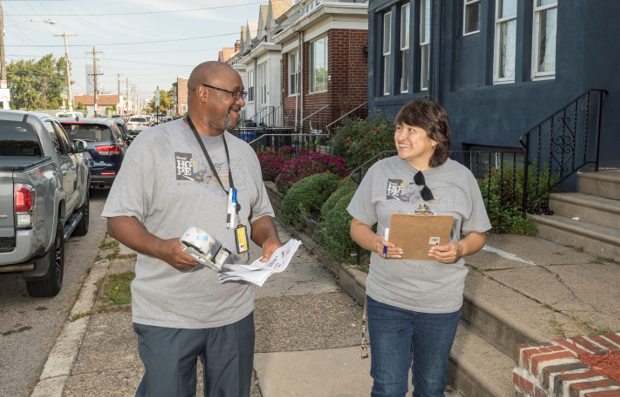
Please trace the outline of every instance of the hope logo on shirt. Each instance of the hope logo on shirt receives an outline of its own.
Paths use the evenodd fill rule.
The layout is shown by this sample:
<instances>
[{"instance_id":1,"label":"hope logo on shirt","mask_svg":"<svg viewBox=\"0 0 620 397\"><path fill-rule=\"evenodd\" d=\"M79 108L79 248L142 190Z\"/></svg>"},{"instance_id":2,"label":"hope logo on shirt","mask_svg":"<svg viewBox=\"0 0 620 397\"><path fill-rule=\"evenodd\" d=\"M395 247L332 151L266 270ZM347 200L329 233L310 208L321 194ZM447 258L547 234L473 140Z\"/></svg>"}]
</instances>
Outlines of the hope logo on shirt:
<instances>
[{"instance_id":1,"label":"hope logo on shirt","mask_svg":"<svg viewBox=\"0 0 620 397\"><path fill-rule=\"evenodd\" d=\"M386 191L386 199L391 200L389 199L393 199L400 200L400 196L402 191L404 187L404 184L402 179L388 179L388 181Z\"/></svg>"},{"instance_id":2,"label":"hope logo on shirt","mask_svg":"<svg viewBox=\"0 0 620 397\"><path fill-rule=\"evenodd\" d=\"M191 153L185 153L175 152L176 178L178 180L195 180L194 167L196 160L193 158Z\"/></svg>"}]
</instances>

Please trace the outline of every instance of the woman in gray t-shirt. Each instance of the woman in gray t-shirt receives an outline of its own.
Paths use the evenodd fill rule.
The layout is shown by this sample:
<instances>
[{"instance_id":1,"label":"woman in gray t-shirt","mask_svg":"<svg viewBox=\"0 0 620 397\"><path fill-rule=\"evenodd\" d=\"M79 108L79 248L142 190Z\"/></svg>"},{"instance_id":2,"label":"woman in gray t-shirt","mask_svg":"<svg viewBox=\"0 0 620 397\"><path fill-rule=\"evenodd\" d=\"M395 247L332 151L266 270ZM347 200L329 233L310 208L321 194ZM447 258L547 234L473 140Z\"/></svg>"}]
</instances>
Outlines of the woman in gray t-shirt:
<instances>
[{"instance_id":1,"label":"woman in gray t-shirt","mask_svg":"<svg viewBox=\"0 0 620 397\"><path fill-rule=\"evenodd\" d=\"M485 245L486 233L491 227L476 180L467 168L448 158L450 147L450 131L448 118L444 110L439 104L423 99L415 99L406 104L397 115L394 139L399 155L378 162L370 168L348 207L348 211L353 217L350 230L351 236L360 246L371 251L370 268L367 284L368 327L371 349L371 374L373 381L372 396L404 396L408 389L407 381L409 369L413 368L414 397L443 397L446 384L449 354L454 339L462 305L464 282L467 271L463 257L477 252ZM423 203L434 214L452 215L454 219L449 244L433 246L429 251L429 260L402 260L402 249L383 238L392 213L413 213ZM371 229L377 223L377 234Z\"/></svg>"}]
</instances>

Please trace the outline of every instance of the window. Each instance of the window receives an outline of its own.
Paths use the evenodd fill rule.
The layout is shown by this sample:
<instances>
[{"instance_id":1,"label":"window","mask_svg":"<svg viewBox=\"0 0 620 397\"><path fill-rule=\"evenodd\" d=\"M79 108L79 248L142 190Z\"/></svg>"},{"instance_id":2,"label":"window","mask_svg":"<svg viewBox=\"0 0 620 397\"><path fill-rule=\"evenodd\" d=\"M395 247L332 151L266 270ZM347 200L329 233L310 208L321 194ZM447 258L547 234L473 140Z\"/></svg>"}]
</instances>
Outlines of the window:
<instances>
[{"instance_id":1,"label":"window","mask_svg":"<svg viewBox=\"0 0 620 397\"><path fill-rule=\"evenodd\" d=\"M248 74L248 92L247 101L249 102L253 102L254 100L254 85L255 87L254 78L254 71L249 71Z\"/></svg>"},{"instance_id":2,"label":"window","mask_svg":"<svg viewBox=\"0 0 620 397\"><path fill-rule=\"evenodd\" d=\"M430 59L430 14L431 0L420 0L420 91L428 90L429 77Z\"/></svg>"},{"instance_id":3,"label":"window","mask_svg":"<svg viewBox=\"0 0 620 397\"><path fill-rule=\"evenodd\" d=\"M51 121L52 120L46 120L44 124L49 134L54 147L57 154L60 155L66 155L65 150L55 129Z\"/></svg>"},{"instance_id":4,"label":"window","mask_svg":"<svg viewBox=\"0 0 620 397\"><path fill-rule=\"evenodd\" d=\"M383 95L390 95L391 67L391 12L386 12L383 17Z\"/></svg>"},{"instance_id":5,"label":"window","mask_svg":"<svg viewBox=\"0 0 620 397\"><path fill-rule=\"evenodd\" d=\"M514 82L515 78L516 46L517 6L517 0L496 0L496 17L495 40L494 79L495 83Z\"/></svg>"},{"instance_id":6,"label":"window","mask_svg":"<svg viewBox=\"0 0 620 397\"><path fill-rule=\"evenodd\" d=\"M535 0L534 9L534 20L532 69L532 78L546 78L555 76L556 60L556 44L557 22L557 0Z\"/></svg>"},{"instance_id":7,"label":"window","mask_svg":"<svg viewBox=\"0 0 620 397\"><path fill-rule=\"evenodd\" d=\"M328 73L328 37L325 36L311 43L311 86L310 88L311 92L316 92L327 91Z\"/></svg>"},{"instance_id":8,"label":"window","mask_svg":"<svg viewBox=\"0 0 620 397\"><path fill-rule=\"evenodd\" d=\"M262 63L264 64L258 65L257 73L258 93L258 103L261 105L266 104L267 100L267 82L266 63Z\"/></svg>"},{"instance_id":9,"label":"window","mask_svg":"<svg viewBox=\"0 0 620 397\"><path fill-rule=\"evenodd\" d=\"M479 32L480 10L481 12L480 0L464 0L464 13L463 36Z\"/></svg>"},{"instance_id":10,"label":"window","mask_svg":"<svg viewBox=\"0 0 620 397\"><path fill-rule=\"evenodd\" d=\"M401 73L400 86L401 93L407 93L409 90L409 53L410 31L410 4L408 3L401 6L400 40L401 62L400 75Z\"/></svg>"},{"instance_id":11,"label":"window","mask_svg":"<svg viewBox=\"0 0 620 397\"><path fill-rule=\"evenodd\" d=\"M297 95L297 59L298 53L294 53L289 55L288 69L289 79L289 95Z\"/></svg>"}]
</instances>

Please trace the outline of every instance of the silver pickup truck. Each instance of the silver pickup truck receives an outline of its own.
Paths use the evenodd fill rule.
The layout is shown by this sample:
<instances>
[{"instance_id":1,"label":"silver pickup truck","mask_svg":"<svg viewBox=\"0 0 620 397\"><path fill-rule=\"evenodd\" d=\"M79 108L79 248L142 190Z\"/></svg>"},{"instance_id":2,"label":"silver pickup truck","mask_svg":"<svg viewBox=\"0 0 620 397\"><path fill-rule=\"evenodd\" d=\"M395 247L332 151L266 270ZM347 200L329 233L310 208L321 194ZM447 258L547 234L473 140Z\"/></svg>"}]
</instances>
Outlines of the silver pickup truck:
<instances>
[{"instance_id":1,"label":"silver pickup truck","mask_svg":"<svg viewBox=\"0 0 620 397\"><path fill-rule=\"evenodd\" d=\"M87 234L89 221L89 196L90 172L82 156L87 144L80 140L70 142L62 126L50 116L40 113L17 111L0 111L0 273L21 272L30 295L34 297L49 297L57 295L62 286L64 267L64 242L71 234L80 236Z\"/></svg>"}]
</instances>

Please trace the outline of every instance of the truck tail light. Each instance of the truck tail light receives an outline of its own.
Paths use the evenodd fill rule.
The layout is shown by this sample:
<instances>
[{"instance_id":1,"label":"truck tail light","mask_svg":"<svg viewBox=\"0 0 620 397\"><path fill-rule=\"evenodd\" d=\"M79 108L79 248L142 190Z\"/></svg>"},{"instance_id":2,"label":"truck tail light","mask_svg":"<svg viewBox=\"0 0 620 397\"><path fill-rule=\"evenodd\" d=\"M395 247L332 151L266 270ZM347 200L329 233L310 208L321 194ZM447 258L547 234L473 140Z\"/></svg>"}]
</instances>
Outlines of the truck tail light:
<instances>
[{"instance_id":1,"label":"truck tail light","mask_svg":"<svg viewBox=\"0 0 620 397\"><path fill-rule=\"evenodd\" d=\"M108 176L115 175L115 172L113 171L109 172L101 172L100 175L104 176Z\"/></svg>"},{"instance_id":2,"label":"truck tail light","mask_svg":"<svg viewBox=\"0 0 620 397\"><path fill-rule=\"evenodd\" d=\"M148 123L144 123L143 126L149 126L149 124Z\"/></svg>"},{"instance_id":3,"label":"truck tail light","mask_svg":"<svg viewBox=\"0 0 620 397\"><path fill-rule=\"evenodd\" d=\"M34 208L35 198L35 193L34 188L28 185L17 184L14 188L14 203L16 218L16 228L28 228L32 226L32 212Z\"/></svg>"},{"instance_id":4,"label":"truck tail light","mask_svg":"<svg viewBox=\"0 0 620 397\"><path fill-rule=\"evenodd\" d=\"M120 147L116 145L103 145L101 146L96 146L96 149L99 154L112 155L119 155L120 153Z\"/></svg>"}]
</instances>

